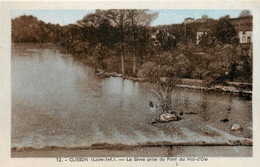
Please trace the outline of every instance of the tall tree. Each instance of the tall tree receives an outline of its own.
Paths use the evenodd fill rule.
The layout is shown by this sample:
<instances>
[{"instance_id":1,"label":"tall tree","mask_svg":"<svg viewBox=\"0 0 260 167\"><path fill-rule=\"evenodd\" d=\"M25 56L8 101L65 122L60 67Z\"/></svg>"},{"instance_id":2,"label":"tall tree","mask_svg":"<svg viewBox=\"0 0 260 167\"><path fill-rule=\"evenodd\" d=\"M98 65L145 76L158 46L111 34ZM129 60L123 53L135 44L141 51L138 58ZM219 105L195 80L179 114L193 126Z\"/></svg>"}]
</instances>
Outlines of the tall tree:
<instances>
[{"instance_id":1,"label":"tall tree","mask_svg":"<svg viewBox=\"0 0 260 167\"><path fill-rule=\"evenodd\" d=\"M112 25L110 23L105 10L96 10L95 13L87 14L89 15L84 16L82 20L77 21L77 23L79 26L84 28L85 34L88 34L92 36L93 37L91 40L91 41L95 41L94 44L95 45L102 44L103 46L108 45L112 43L111 38Z\"/></svg>"},{"instance_id":2,"label":"tall tree","mask_svg":"<svg viewBox=\"0 0 260 167\"><path fill-rule=\"evenodd\" d=\"M122 73L124 76L125 70L124 66L125 48L125 33L128 23L128 19L127 10L112 9L105 12L107 12L106 14L110 21L112 25L113 25L119 28L120 39L121 53L121 67Z\"/></svg>"},{"instance_id":3,"label":"tall tree","mask_svg":"<svg viewBox=\"0 0 260 167\"><path fill-rule=\"evenodd\" d=\"M136 71L136 66L137 48L137 40L138 32L140 32L140 27L145 27L149 25L158 15L158 13L148 13L148 10L139 10L133 9L131 10L127 10L128 14L128 17L130 21L131 25L133 41L134 56L133 57L133 72L135 75Z\"/></svg>"},{"instance_id":4,"label":"tall tree","mask_svg":"<svg viewBox=\"0 0 260 167\"><path fill-rule=\"evenodd\" d=\"M237 33L233 26L230 22L229 20L229 16L227 16L229 15L225 16L219 19L219 20L216 26L215 30L216 38L221 42L224 44L230 44L234 41L236 41L237 35Z\"/></svg>"},{"instance_id":5,"label":"tall tree","mask_svg":"<svg viewBox=\"0 0 260 167\"><path fill-rule=\"evenodd\" d=\"M106 18L105 12L102 10L96 10L95 13L91 13L86 15L87 16L84 16L82 20L77 21L77 24L80 26L85 27L89 27L94 26L92 27L98 28L103 20L107 19Z\"/></svg>"}]
</instances>

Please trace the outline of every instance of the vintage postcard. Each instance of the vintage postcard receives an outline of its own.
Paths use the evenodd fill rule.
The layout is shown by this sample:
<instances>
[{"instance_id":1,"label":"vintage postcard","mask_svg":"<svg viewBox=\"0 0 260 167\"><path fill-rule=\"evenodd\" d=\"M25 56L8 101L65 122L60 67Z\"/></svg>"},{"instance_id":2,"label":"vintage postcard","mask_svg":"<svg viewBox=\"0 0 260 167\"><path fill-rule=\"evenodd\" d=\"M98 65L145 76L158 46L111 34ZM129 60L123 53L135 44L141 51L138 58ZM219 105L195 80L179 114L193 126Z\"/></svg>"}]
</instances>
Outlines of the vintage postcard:
<instances>
[{"instance_id":1,"label":"vintage postcard","mask_svg":"<svg viewBox=\"0 0 260 167\"><path fill-rule=\"evenodd\" d=\"M11 2L3 1L1 5L1 79L1 137L1 160L5 166L19 166L22 162L26 166L105 166L131 166L135 165L146 166L217 166L225 164L229 166L256 166L259 161L259 137L258 88L259 48L259 28L260 2L252 2L202 2L154 1L140 2L136 1L62 2Z\"/></svg>"}]
</instances>

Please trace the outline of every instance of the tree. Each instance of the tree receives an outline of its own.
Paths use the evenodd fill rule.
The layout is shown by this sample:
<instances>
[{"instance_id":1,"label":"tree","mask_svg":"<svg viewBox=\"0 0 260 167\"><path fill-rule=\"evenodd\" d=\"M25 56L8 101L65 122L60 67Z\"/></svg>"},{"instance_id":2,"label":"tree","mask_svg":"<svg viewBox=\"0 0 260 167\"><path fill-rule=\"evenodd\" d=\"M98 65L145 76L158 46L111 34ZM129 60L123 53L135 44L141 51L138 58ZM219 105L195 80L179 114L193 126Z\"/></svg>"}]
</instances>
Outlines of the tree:
<instances>
[{"instance_id":1,"label":"tree","mask_svg":"<svg viewBox=\"0 0 260 167\"><path fill-rule=\"evenodd\" d=\"M143 64L145 59L145 55L149 55L150 56L154 55L155 49L153 43L151 39L151 32L152 34L150 27L139 27L138 30L137 43L137 47L139 54L141 63L140 61L141 66Z\"/></svg>"},{"instance_id":2,"label":"tree","mask_svg":"<svg viewBox=\"0 0 260 167\"><path fill-rule=\"evenodd\" d=\"M137 47L137 41L136 41L138 37L138 32L140 32L140 27L145 27L149 25L158 15L158 13L148 13L148 10L139 10L133 9L131 10L127 10L128 14L128 17L130 21L131 25L133 41L134 56L133 59L133 72L135 75L136 71L136 65Z\"/></svg>"},{"instance_id":3,"label":"tree","mask_svg":"<svg viewBox=\"0 0 260 167\"><path fill-rule=\"evenodd\" d=\"M77 21L77 24L82 27L92 27L99 28L101 26L102 22L105 22L103 21L108 20L106 13L106 11L104 10L96 10L95 13L91 13L86 15L87 16L84 16L82 20Z\"/></svg>"},{"instance_id":4,"label":"tree","mask_svg":"<svg viewBox=\"0 0 260 167\"><path fill-rule=\"evenodd\" d=\"M125 48L125 33L127 26L128 23L129 25L128 19L127 10L124 10L112 9L107 11L106 10L106 15L110 21L112 25L113 25L119 28L120 39L121 53L121 68L123 76L125 72L124 69L124 62L125 52L124 54Z\"/></svg>"},{"instance_id":5,"label":"tree","mask_svg":"<svg viewBox=\"0 0 260 167\"><path fill-rule=\"evenodd\" d=\"M106 68L106 66L104 62L103 63L103 59L107 57L109 54L114 55L113 51L117 51L116 45L118 45L119 41L120 41L118 35L118 28L113 25L109 17L108 16L108 12L105 10L97 10L93 13L87 14L88 15L84 16L82 20L77 21L77 27L79 27L78 37L82 44L82 46L85 55L91 56L94 58L96 66L100 68Z\"/></svg>"},{"instance_id":6,"label":"tree","mask_svg":"<svg viewBox=\"0 0 260 167\"><path fill-rule=\"evenodd\" d=\"M82 35L89 35L83 38L87 38L95 46L101 43L102 45L106 45L108 42L107 37L111 36L110 35L110 33L108 31L110 30L111 26L107 17L105 11L100 10L96 10L95 13L87 14L89 15L84 16L82 20L77 21L77 25L78 25L83 28L85 33Z\"/></svg>"},{"instance_id":7,"label":"tree","mask_svg":"<svg viewBox=\"0 0 260 167\"><path fill-rule=\"evenodd\" d=\"M180 81L177 77L176 69L174 67L170 67L165 65L161 66L162 65L156 65L158 66L154 66L147 75L148 78L151 83L152 89L151 87L152 92L155 96L159 102L162 109L162 112L166 113L170 113L175 112L172 105L173 101L172 97L177 83L181 82Z\"/></svg>"},{"instance_id":8,"label":"tree","mask_svg":"<svg viewBox=\"0 0 260 167\"><path fill-rule=\"evenodd\" d=\"M23 15L12 20L12 38L13 42L56 42L59 40L60 26L61 25L56 25L48 23L49 24L47 24L42 21L31 15L27 16L28 15Z\"/></svg>"},{"instance_id":9,"label":"tree","mask_svg":"<svg viewBox=\"0 0 260 167\"><path fill-rule=\"evenodd\" d=\"M230 65L230 70L229 75L230 77L230 81L234 81L234 79L237 75L237 64L238 63L234 62Z\"/></svg>"},{"instance_id":10,"label":"tree","mask_svg":"<svg viewBox=\"0 0 260 167\"><path fill-rule=\"evenodd\" d=\"M237 36L237 33L233 26L230 22L229 20L229 16L227 16L229 15L225 16L219 19L219 21L217 23L215 30L215 35L217 39L221 42L223 43L221 44L230 44L234 41L238 41L236 40Z\"/></svg>"},{"instance_id":11,"label":"tree","mask_svg":"<svg viewBox=\"0 0 260 167\"><path fill-rule=\"evenodd\" d=\"M248 17L252 16L250 11L248 10L244 10L240 13L239 18Z\"/></svg>"},{"instance_id":12,"label":"tree","mask_svg":"<svg viewBox=\"0 0 260 167\"><path fill-rule=\"evenodd\" d=\"M183 78L186 77L189 71L189 69L191 66L191 64L189 60L184 54L181 54L175 57L174 65L176 66L177 77Z\"/></svg>"},{"instance_id":13,"label":"tree","mask_svg":"<svg viewBox=\"0 0 260 167\"><path fill-rule=\"evenodd\" d=\"M249 57L248 52L247 50L243 50L241 55L241 59L239 60L242 60L242 68L240 72L239 71L240 76L244 79L244 81L252 83L252 58Z\"/></svg>"},{"instance_id":14,"label":"tree","mask_svg":"<svg viewBox=\"0 0 260 167\"><path fill-rule=\"evenodd\" d=\"M12 20L12 36L14 41L17 42L40 42L38 41L40 37L39 36L40 29L39 22L37 18L31 15L27 16L28 15L24 15L17 18L13 19ZM45 27L45 24L44 25Z\"/></svg>"}]
</instances>

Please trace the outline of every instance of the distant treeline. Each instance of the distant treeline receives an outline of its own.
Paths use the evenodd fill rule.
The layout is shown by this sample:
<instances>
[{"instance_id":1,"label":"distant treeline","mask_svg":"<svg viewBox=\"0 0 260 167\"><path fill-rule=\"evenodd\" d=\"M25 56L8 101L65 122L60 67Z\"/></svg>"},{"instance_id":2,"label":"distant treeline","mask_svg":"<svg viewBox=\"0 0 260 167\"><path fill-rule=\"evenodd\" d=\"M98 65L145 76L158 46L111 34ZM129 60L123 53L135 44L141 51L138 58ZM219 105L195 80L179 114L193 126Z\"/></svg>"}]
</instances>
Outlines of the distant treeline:
<instances>
[{"instance_id":1,"label":"distant treeline","mask_svg":"<svg viewBox=\"0 0 260 167\"><path fill-rule=\"evenodd\" d=\"M119 72L128 75L141 75L143 71L152 70L153 65L173 67L179 77L181 77L207 80L211 84L226 81L233 81L252 82L252 58L248 54L248 48L243 50L239 43L238 34L231 24L228 16L223 17L218 20L208 19L204 22L195 22L188 24L176 24L151 27L150 23L159 15L148 10L96 10L96 12L87 15L76 23L63 26L56 24L45 23L33 16L21 16L12 20L12 42L24 42L56 43L63 46L76 57L87 63L93 64L98 68L109 71ZM207 34L201 36L199 44L197 46L197 32L202 29L207 30Z\"/></svg>"}]
</instances>

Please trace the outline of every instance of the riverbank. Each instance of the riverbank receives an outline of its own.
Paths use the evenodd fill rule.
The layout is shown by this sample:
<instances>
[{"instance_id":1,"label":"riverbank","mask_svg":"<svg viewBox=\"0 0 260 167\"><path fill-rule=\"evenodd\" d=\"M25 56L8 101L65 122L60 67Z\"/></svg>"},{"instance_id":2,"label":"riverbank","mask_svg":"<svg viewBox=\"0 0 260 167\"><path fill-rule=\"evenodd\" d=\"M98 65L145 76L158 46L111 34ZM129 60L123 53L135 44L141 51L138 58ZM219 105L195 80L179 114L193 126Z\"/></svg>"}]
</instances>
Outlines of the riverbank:
<instances>
[{"instance_id":1,"label":"riverbank","mask_svg":"<svg viewBox=\"0 0 260 167\"><path fill-rule=\"evenodd\" d=\"M204 90L205 91L210 91L225 92L236 93L244 95L252 95L252 84L248 83L241 83L227 82L228 85L227 86L219 85L214 85L209 87L201 86L203 85L203 81L202 80L190 79L182 79L181 82L183 83L176 86L178 87L192 89ZM246 88L244 89L239 88L243 86L244 84ZM194 84L194 81L200 83L198 84Z\"/></svg>"},{"instance_id":2,"label":"riverbank","mask_svg":"<svg viewBox=\"0 0 260 167\"><path fill-rule=\"evenodd\" d=\"M209 86L210 87L203 86L203 80L196 79L192 79L182 78L180 84L177 85L177 87L181 88L194 89L206 91L212 91L223 92L236 93L244 95L252 95L252 84L250 83L229 82L226 83L229 84L225 86L221 85L217 85ZM103 70L97 69L97 75L107 77L122 77L122 78L134 81L143 82L147 81L149 80L145 78L126 76L128 75L123 75L119 73L115 72L104 72Z\"/></svg>"}]
</instances>

